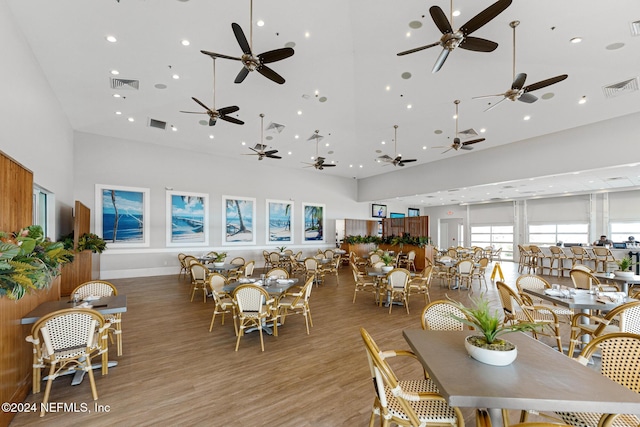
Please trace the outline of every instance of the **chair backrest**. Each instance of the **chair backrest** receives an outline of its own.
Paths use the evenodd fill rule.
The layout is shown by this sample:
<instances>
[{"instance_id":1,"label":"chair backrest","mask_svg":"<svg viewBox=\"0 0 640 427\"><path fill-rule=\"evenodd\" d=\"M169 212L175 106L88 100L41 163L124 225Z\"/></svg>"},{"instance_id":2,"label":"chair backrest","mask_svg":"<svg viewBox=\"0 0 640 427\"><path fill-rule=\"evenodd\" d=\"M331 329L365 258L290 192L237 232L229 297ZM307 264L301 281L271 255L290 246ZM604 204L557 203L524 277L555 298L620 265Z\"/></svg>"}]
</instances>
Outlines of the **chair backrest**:
<instances>
[{"instance_id":1,"label":"chair backrest","mask_svg":"<svg viewBox=\"0 0 640 427\"><path fill-rule=\"evenodd\" d=\"M451 316L454 315L461 318L466 318L464 312L451 302L447 300L440 300L429 303L423 310L421 320L422 329L428 330L447 331L460 331L464 330L464 324Z\"/></svg>"},{"instance_id":2,"label":"chair backrest","mask_svg":"<svg viewBox=\"0 0 640 427\"><path fill-rule=\"evenodd\" d=\"M255 266L255 261L251 260L252 261L247 262L244 267L244 276L246 277L250 277L254 274L253 273Z\"/></svg>"},{"instance_id":3,"label":"chair backrest","mask_svg":"<svg viewBox=\"0 0 640 427\"><path fill-rule=\"evenodd\" d=\"M516 280L516 285L518 292L522 293L526 289L536 289L540 290L547 289L551 288L551 284L546 280L540 276L529 274L519 276Z\"/></svg>"},{"instance_id":4,"label":"chair backrest","mask_svg":"<svg viewBox=\"0 0 640 427\"><path fill-rule=\"evenodd\" d=\"M532 254L537 255L542 253L541 249L536 245L529 245L529 250L530 250Z\"/></svg>"},{"instance_id":5,"label":"chair backrest","mask_svg":"<svg viewBox=\"0 0 640 427\"><path fill-rule=\"evenodd\" d=\"M264 304L271 299L270 298L268 292L260 286L253 284L243 284L236 288L233 293L233 297L236 302L237 308L240 313L248 312L265 313L267 308Z\"/></svg>"},{"instance_id":6,"label":"chair backrest","mask_svg":"<svg viewBox=\"0 0 640 427\"><path fill-rule=\"evenodd\" d=\"M278 264L280 261L280 254L277 252L270 252L268 257L270 262L274 264Z\"/></svg>"},{"instance_id":7,"label":"chair backrest","mask_svg":"<svg viewBox=\"0 0 640 427\"><path fill-rule=\"evenodd\" d=\"M582 269L577 269L573 268L570 272L570 276L573 284L575 288L580 289L585 289L589 290L592 285L599 285L600 283L599 279L589 272Z\"/></svg>"},{"instance_id":8,"label":"chair backrest","mask_svg":"<svg viewBox=\"0 0 640 427\"><path fill-rule=\"evenodd\" d=\"M198 262L197 261L197 259L192 255L186 255L182 262L187 270L192 263L192 261Z\"/></svg>"},{"instance_id":9,"label":"chair backrest","mask_svg":"<svg viewBox=\"0 0 640 427\"><path fill-rule=\"evenodd\" d=\"M434 268L433 265L429 265L431 266L426 266L421 273L420 277L421 277L422 280L426 280L429 283L431 279L433 272Z\"/></svg>"},{"instance_id":10,"label":"chair backrest","mask_svg":"<svg viewBox=\"0 0 640 427\"><path fill-rule=\"evenodd\" d=\"M481 269L486 269L487 265L488 267L489 259L486 257L481 257L476 261Z\"/></svg>"},{"instance_id":11,"label":"chair backrest","mask_svg":"<svg viewBox=\"0 0 640 427\"><path fill-rule=\"evenodd\" d=\"M416 252L414 250L410 250L407 254L407 261L413 261L415 260Z\"/></svg>"},{"instance_id":12,"label":"chair backrest","mask_svg":"<svg viewBox=\"0 0 640 427\"><path fill-rule=\"evenodd\" d=\"M466 259L465 260L459 261L456 266L457 270L459 274L470 274L473 270L474 266L474 262L472 260Z\"/></svg>"},{"instance_id":13,"label":"chair backrest","mask_svg":"<svg viewBox=\"0 0 640 427\"><path fill-rule=\"evenodd\" d=\"M386 278L390 287L398 289L406 288L411 274L407 269L401 268L395 268L388 273L387 272Z\"/></svg>"},{"instance_id":14,"label":"chair backrest","mask_svg":"<svg viewBox=\"0 0 640 427\"><path fill-rule=\"evenodd\" d=\"M360 276L359 274L360 272L357 267L354 263L350 262L350 264L352 271L353 276L356 283L360 281Z\"/></svg>"},{"instance_id":15,"label":"chair backrest","mask_svg":"<svg viewBox=\"0 0 640 427\"><path fill-rule=\"evenodd\" d=\"M596 246L592 248L592 249L597 258L608 258L612 260L614 258L612 253L610 249L602 246Z\"/></svg>"},{"instance_id":16,"label":"chair backrest","mask_svg":"<svg viewBox=\"0 0 640 427\"><path fill-rule=\"evenodd\" d=\"M377 261L370 266L375 269L379 269L383 266L385 265L383 261Z\"/></svg>"},{"instance_id":17,"label":"chair backrest","mask_svg":"<svg viewBox=\"0 0 640 427\"><path fill-rule=\"evenodd\" d=\"M190 265L190 269L192 280L193 281L204 282L205 278L206 279L209 272L206 266L198 262L197 262Z\"/></svg>"},{"instance_id":18,"label":"chair backrest","mask_svg":"<svg viewBox=\"0 0 640 427\"><path fill-rule=\"evenodd\" d=\"M240 257L234 257L230 262L230 264L237 266L242 266L246 263L245 262L244 258Z\"/></svg>"},{"instance_id":19,"label":"chair backrest","mask_svg":"<svg viewBox=\"0 0 640 427\"><path fill-rule=\"evenodd\" d=\"M293 255L293 251L290 249L285 249L284 253L286 256L290 256Z\"/></svg>"},{"instance_id":20,"label":"chair backrest","mask_svg":"<svg viewBox=\"0 0 640 427\"><path fill-rule=\"evenodd\" d=\"M371 264L373 264L381 260L380 254L374 253L370 255L369 260Z\"/></svg>"},{"instance_id":21,"label":"chair backrest","mask_svg":"<svg viewBox=\"0 0 640 427\"><path fill-rule=\"evenodd\" d=\"M266 273L266 277L272 277L281 278L279 277L289 278L289 274L287 270L283 268L273 268Z\"/></svg>"},{"instance_id":22,"label":"chair backrest","mask_svg":"<svg viewBox=\"0 0 640 427\"><path fill-rule=\"evenodd\" d=\"M312 257L309 257L304 260L305 269L308 271L313 271L317 270L318 266L318 260Z\"/></svg>"},{"instance_id":23,"label":"chair backrest","mask_svg":"<svg viewBox=\"0 0 640 427\"><path fill-rule=\"evenodd\" d=\"M116 296L118 292L115 286L109 282L100 280L92 280L79 285L71 292L71 295L78 293L81 299L83 299L89 296Z\"/></svg>"},{"instance_id":24,"label":"chair backrest","mask_svg":"<svg viewBox=\"0 0 640 427\"><path fill-rule=\"evenodd\" d=\"M211 273L207 279L207 282L214 295L219 295L224 293L223 286L228 283L227 278L223 275L219 273Z\"/></svg>"},{"instance_id":25,"label":"chair backrest","mask_svg":"<svg viewBox=\"0 0 640 427\"><path fill-rule=\"evenodd\" d=\"M606 321L599 325L594 332L594 336L597 336L605 332L606 325L610 323L611 320L616 319L618 320L618 324L621 332L625 332L637 334L640 334L640 301L631 301L618 306L609 311L604 317Z\"/></svg>"},{"instance_id":26,"label":"chair backrest","mask_svg":"<svg viewBox=\"0 0 640 427\"><path fill-rule=\"evenodd\" d=\"M498 294L501 302L504 313L509 318L514 315L518 311L522 311L522 307L523 303L517 294L505 283L500 281L496 281L496 286L498 290Z\"/></svg>"},{"instance_id":27,"label":"chair backrest","mask_svg":"<svg viewBox=\"0 0 640 427\"><path fill-rule=\"evenodd\" d=\"M575 264L572 269L585 271L589 273L593 273L594 271L589 267L583 264Z\"/></svg>"},{"instance_id":28,"label":"chair backrest","mask_svg":"<svg viewBox=\"0 0 640 427\"><path fill-rule=\"evenodd\" d=\"M309 277L300 290L296 293L296 297L291 300L291 306L295 306L299 304L302 300L307 301L309 300L314 281L313 277Z\"/></svg>"},{"instance_id":29,"label":"chair backrest","mask_svg":"<svg viewBox=\"0 0 640 427\"><path fill-rule=\"evenodd\" d=\"M583 256L586 254L586 251L583 247L579 246L571 246L570 249L571 251L574 255Z\"/></svg>"},{"instance_id":30,"label":"chair backrest","mask_svg":"<svg viewBox=\"0 0 640 427\"><path fill-rule=\"evenodd\" d=\"M550 246L549 249L552 255L564 255L564 251L560 247L556 246Z\"/></svg>"},{"instance_id":31,"label":"chair backrest","mask_svg":"<svg viewBox=\"0 0 640 427\"><path fill-rule=\"evenodd\" d=\"M328 249L324 251L324 257L330 259L332 259L333 258L335 254L333 250L329 249Z\"/></svg>"},{"instance_id":32,"label":"chair backrest","mask_svg":"<svg viewBox=\"0 0 640 427\"><path fill-rule=\"evenodd\" d=\"M446 251L447 256L448 256L452 258L457 258L458 254L456 249L455 248L451 248Z\"/></svg>"}]
</instances>

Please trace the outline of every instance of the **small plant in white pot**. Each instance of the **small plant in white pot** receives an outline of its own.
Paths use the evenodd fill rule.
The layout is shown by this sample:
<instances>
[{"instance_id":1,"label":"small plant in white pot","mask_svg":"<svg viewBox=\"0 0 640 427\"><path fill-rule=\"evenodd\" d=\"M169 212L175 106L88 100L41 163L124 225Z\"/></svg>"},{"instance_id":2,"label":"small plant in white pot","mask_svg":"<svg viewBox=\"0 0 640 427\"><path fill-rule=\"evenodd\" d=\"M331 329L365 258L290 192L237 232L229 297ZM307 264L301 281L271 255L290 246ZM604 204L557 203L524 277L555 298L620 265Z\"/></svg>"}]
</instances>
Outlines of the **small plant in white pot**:
<instances>
[{"instance_id":1,"label":"small plant in white pot","mask_svg":"<svg viewBox=\"0 0 640 427\"><path fill-rule=\"evenodd\" d=\"M394 267L395 261L395 257L394 257L387 252L386 252L381 256L381 260L384 264L383 268L382 266L382 271L387 272L391 271Z\"/></svg>"},{"instance_id":2,"label":"small plant in white pot","mask_svg":"<svg viewBox=\"0 0 640 427\"><path fill-rule=\"evenodd\" d=\"M481 362L498 366L508 365L514 361L517 355L517 348L513 343L497 337L512 332L528 332L537 329L540 325L533 323L504 324L498 309L492 311L488 300L482 295L477 298L470 298L474 306L469 308L459 302L451 300L467 317L463 318L451 314L452 317L476 330L478 334L466 337L465 346L471 357Z\"/></svg>"},{"instance_id":3,"label":"small plant in white pot","mask_svg":"<svg viewBox=\"0 0 640 427\"><path fill-rule=\"evenodd\" d=\"M625 256L625 257L616 261L617 266L618 265L619 269L618 271L614 271L614 275L621 277L633 277L634 273L630 268L635 264L629 256Z\"/></svg>"},{"instance_id":4,"label":"small plant in white pot","mask_svg":"<svg viewBox=\"0 0 640 427\"><path fill-rule=\"evenodd\" d=\"M213 263L215 267L222 267L224 264L225 260L227 256L227 253L223 252L219 252L221 253L217 253L213 260Z\"/></svg>"}]
</instances>

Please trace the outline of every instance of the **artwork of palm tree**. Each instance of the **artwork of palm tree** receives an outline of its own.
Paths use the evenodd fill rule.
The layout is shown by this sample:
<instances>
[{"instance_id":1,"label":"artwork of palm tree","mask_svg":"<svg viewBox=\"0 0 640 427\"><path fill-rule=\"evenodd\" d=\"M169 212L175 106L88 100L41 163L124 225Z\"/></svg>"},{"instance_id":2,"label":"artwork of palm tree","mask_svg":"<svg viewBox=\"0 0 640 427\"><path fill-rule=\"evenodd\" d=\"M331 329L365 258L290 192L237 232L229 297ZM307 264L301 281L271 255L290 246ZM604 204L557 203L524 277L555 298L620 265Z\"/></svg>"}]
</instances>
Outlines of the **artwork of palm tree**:
<instances>
[{"instance_id":1,"label":"artwork of palm tree","mask_svg":"<svg viewBox=\"0 0 640 427\"><path fill-rule=\"evenodd\" d=\"M319 205L304 205L304 224L305 230L304 241L318 241L324 240L323 232L324 224L323 213L324 207Z\"/></svg>"},{"instance_id":2,"label":"artwork of palm tree","mask_svg":"<svg viewBox=\"0 0 640 427\"><path fill-rule=\"evenodd\" d=\"M132 191L126 191L114 189L103 189L102 194L103 211L102 213L103 219L102 232L104 240L108 242L141 242L144 238L143 226L144 222L144 196L142 192Z\"/></svg>"},{"instance_id":3,"label":"artwork of palm tree","mask_svg":"<svg viewBox=\"0 0 640 427\"><path fill-rule=\"evenodd\" d=\"M225 242L250 242L254 240L253 225L253 217L254 201L247 199L226 199L225 208L226 215L225 222L226 231L225 236Z\"/></svg>"}]
</instances>

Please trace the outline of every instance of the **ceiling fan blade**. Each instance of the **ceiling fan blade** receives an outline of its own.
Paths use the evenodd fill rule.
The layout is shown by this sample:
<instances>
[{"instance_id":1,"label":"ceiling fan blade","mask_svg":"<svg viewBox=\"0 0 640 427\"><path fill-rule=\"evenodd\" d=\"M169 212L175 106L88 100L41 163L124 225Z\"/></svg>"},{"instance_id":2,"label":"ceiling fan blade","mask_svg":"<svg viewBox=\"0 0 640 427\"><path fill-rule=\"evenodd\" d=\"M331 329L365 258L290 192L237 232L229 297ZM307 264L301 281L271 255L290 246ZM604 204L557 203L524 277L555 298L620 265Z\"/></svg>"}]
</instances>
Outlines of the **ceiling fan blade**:
<instances>
[{"instance_id":1,"label":"ceiling fan blade","mask_svg":"<svg viewBox=\"0 0 640 427\"><path fill-rule=\"evenodd\" d=\"M519 98L518 96L518 100L527 103L532 103L537 101L538 99L536 96L530 93L523 93Z\"/></svg>"},{"instance_id":2,"label":"ceiling fan blade","mask_svg":"<svg viewBox=\"0 0 640 427\"><path fill-rule=\"evenodd\" d=\"M506 9L512 2L512 0L499 0L485 9L472 18L460 27L460 31L466 36L472 33L488 23Z\"/></svg>"},{"instance_id":3,"label":"ceiling fan blade","mask_svg":"<svg viewBox=\"0 0 640 427\"><path fill-rule=\"evenodd\" d=\"M292 56L294 53L294 49L290 48L283 48L279 49L273 50L266 52L259 55L258 56L262 63L271 63L285 59Z\"/></svg>"},{"instance_id":4,"label":"ceiling fan blade","mask_svg":"<svg viewBox=\"0 0 640 427\"><path fill-rule=\"evenodd\" d=\"M453 33L451 25L445 14L440 7L436 6L432 6L429 10L431 16L433 21L440 31L444 34L449 33Z\"/></svg>"},{"instance_id":5,"label":"ceiling fan blade","mask_svg":"<svg viewBox=\"0 0 640 427\"><path fill-rule=\"evenodd\" d=\"M328 164L324 163L320 166L325 167L334 167L337 165L333 164Z\"/></svg>"},{"instance_id":6,"label":"ceiling fan blade","mask_svg":"<svg viewBox=\"0 0 640 427\"><path fill-rule=\"evenodd\" d=\"M201 49L201 53L208 55L214 58L220 58L234 60L241 61L241 58L237 57L234 57L216 53L208 51L202 50Z\"/></svg>"},{"instance_id":7,"label":"ceiling fan blade","mask_svg":"<svg viewBox=\"0 0 640 427\"><path fill-rule=\"evenodd\" d=\"M402 166L404 163L408 163L417 161L417 159L404 159L406 160L402 160L399 162Z\"/></svg>"},{"instance_id":8,"label":"ceiling fan blade","mask_svg":"<svg viewBox=\"0 0 640 427\"><path fill-rule=\"evenodd\" d=\"M205 112L200 112L184 111L178 111L182 113L197 114L208 114Z\"/></svg>"},{"instance_id":9,"label":"ceiling fan blade","mask_svg":"<svg viewBox=\"0 0 640 427\"><path fill-rule=\"evenodd\" d=\"M249 71L248 69L243 67L236 77L234 81L234 83L242 83L249 73Z\"/></svg>"},{"instance_id":10,"label":"ceiling fan blade","mask_svg":"<svg viewBox=\"0 0 640 427\"><path fill-rule=\"evenodd\" d=\"M473 144L478 143L486 140L484 139L486 138L479 138L474 140L462 142L462 147Z\"/></svg>"},{"instance_id":11,"label":"ceiling fan blade","mask_svg":"<svg viewBox=\"0 0 640 427\"><path fill-rule=\"evenodd\" d=\"M449 50L445 48L443 50L437 59L436 62L433 67L432 72L433 73L435 73L440 70L447 58L449 54L450 50Z\"/></svg>"},{"instance_id":12,"label":"ceiling fan blade","mask_svg":"<svg viewBox=\"0 0 640 427\"><path fill-rule=\"evenodd\" d=\"M282 157L280 156L265 154L266 157L276 159L282 159Z\"/></svg>"},{"instance_id":13,"label":"ceiling fan blade","mask_svg":"<svg viewBox=\"0 0 640 427\"><path fill-rule=\"evenodd\" d=\"M278 152L278 150L269 150L264 152L265 155L270 155L274 154Z\"/></svg>"},{"instance_id":14,"label":"ceiling fan blade","mask_svg":"<svg viewBox=\"0 0 640 427\"><path fill-rule=\"evenodd\" d=\"M522 89L526 80L528 74L524 73L520 73L518 74L517 74L511 86L511 89L518 90Z\"/></svg>"},{"instance_id":15,"label":"ceiling fan blade","mask_svg":"<svg viewBox=\"0 0 640 427\"><path fill-rule=\"evenodd\" d=\"M262 65L256 69L259 73L271 80L279 84L281 84L285 83L285 79L277 73L270 68L264 65Z\"/></svg>"},{"instance_id":16,"label":"ceiling fan blade","mask_svg":"<svg viewBox=\"0 0 640 427\"><path fill-rule=\"evenodd\" d=\"M192 97L192 101L193 100L198 104L205 109L205 110L210 111L210 108L208 107L203 103L194 97Z\"/></svg>"},{"instance_id":17,"label":"ceiling fan blade","mask_svg":"<svg viewBox=\"0 0 640 427\"><path fill-rule=\"evenodd\" d=\"M239 111L239 107L235 106L227 106L229 107L225 107L218 109L218 111L221 115L225 115Z\"/></svg>"},{"instance_id":18,"label":"ceiling fan blade","mask_svg":"<svg viewBox=\"0 0 640 427\"><path fill-rule=\"evenodd\" d=\"M567 73L562 75L556 76L545 80L534 83L523 88L524 92L529 92L533 91L552 85L564 80L568 77Z\"/></svg>"},{"instance_id":19,"label":"ceiling fan blade","mask_svg":"<svg viewBox=\"0 0 640 427\"><path fill-rule=\"evenodd\" d=\"M416 52L439 45L440 43L441 42L437 42L431 44L412 49L398 53L397 56L401 56Z\"/></svg>"},{"instance_id":20,"label":"ceiling fan blade","mask_svg":"<svg viewBox=\"0 0 640 427\"><path fill-rule=\"evenodd\" d=\"M465 150L473 150L474 147L471 147L469 146L464 145L460 147L460 149Z\"/></svg>"},{"instance_id":21,"label":"ceiling fan blade","mask_svg":"<svg viewBox=\"0 0 640 427\"><path fill-rule=\"evenodd\" d=\"M243 125L244 123L244 122L240 120L233 117L225 116L226 115L221 115L219 118L219 119L232 123L240 125Z\"/></svg>"},{"instance_id":22,"label":"ceiling fan blade","mask_svg":"<svg viewBox=\"0 0 640 427\"><path fill-rule=\"evenodd\" d=\"M215 120L211 118L209 120L209 126L214 126L216 124L216 120Z\"/></svg>"},{"instance_id":23,"label":"ceiling fan blade","mask_svg":"<svg viewBox=\"0 0 640 427\"><path fill-rule=\"evenodd\" d=\"M483 111L486 112L494 108L501 103L507 99L509 98L505 97L504 98L495 103Z\"/></svg>"},{"instance_id":24,"label":"ceiling fan blade","mask_svg":"<svg viewBox=\"0 0 640 427\"><path fill-rule=\"evenodd\" d=\"M251 49L249 44L241 27L236 23L232 23L232 28L237 41L241 48L243 53L247 54L252 55Z\"/></svg>"},{"instance_id":25,"label":"ceiling fan blade","mask_svg":"<svg viewBox=\"0 0 640 427\"><path fill-rule=\"evenodd\" d=\"M480 52L492 52L498 47L498 43L488 40L480 38L467 36L463 40L460 44L459 47L463 49Z\"/></svg>"}]
</instances>

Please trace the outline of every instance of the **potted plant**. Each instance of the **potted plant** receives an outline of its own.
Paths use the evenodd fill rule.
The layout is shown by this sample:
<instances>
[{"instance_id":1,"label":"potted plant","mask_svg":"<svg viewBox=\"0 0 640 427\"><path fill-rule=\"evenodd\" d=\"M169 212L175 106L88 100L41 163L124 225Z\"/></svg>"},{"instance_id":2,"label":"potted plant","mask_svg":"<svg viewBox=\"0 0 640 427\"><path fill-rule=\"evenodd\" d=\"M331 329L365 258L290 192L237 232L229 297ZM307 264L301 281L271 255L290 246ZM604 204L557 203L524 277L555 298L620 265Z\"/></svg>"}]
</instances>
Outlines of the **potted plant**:
<instances>
[{"instance_id":1,"label":"potted plant","mask_svg":"<svg viewBox=\"0 0 640 427\"><path fill-rule=\"evenodd\" d=\"M215 267L222 267L224 264L227 254L226 252L219 252L221 253L217 253L215 257L213 259L213 263Z\"/></svg>"},{"instance_id":2,"label":"potted plant","mask_svg":"<svg viewBox=\"0 0 640 427\"><path fill-rule=\"evenodd\" d=\"M467 307L458 301L451 300L465 315L465 319L451 313L452 317L476 330L479 334L471 335L465 338L465 348L471 357L481 362L497 366L504 366L513 362L517 355L517 348L513 343L497 337L512 332L524 332L536 330L540 326L534 323L517 323L512 325L504 323L497 309L492 311L484 294L477 298L470 298L474 307Z\"/></svg>"},{"instance_id":3,"label":"potted plant","mask_svg":"<svg viewBox=\"0 0 640 427\"><path fill-rule=\"evenodd\" d=\"M387 272L391 271L394 267L395 261L395 257L391 255L387 252L384 252L381 256L381 260L384 264L385 265L381 268L383 272Z\"/></svg>"},{"instance_id":4,"label":"potted plant","mask_svg":"<svg viewBox=\"0 0 640 427\"><path fill-rule=\"evenodd\" d=\"M278 248L278 250L280 254L280 255L284 255L286 248L286 246L279 246L281 247L276 247L277 250Z\"/></svg>"},{"instance_id":5,"label":"potted plant","mask_svg":"<svg viewBox=\"0 0 640 427\"><path fill-rule=\"evenodd\" d=\"M629 256L625 256L625 257L616 261L619 268L619 270L614 272L615 276L622 277L630 277L634 276L634 272L629 269L635 264Z\"/></svg>"}]
</instances>

